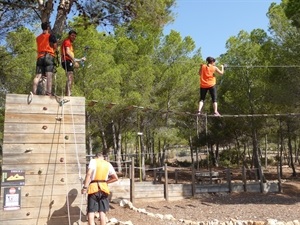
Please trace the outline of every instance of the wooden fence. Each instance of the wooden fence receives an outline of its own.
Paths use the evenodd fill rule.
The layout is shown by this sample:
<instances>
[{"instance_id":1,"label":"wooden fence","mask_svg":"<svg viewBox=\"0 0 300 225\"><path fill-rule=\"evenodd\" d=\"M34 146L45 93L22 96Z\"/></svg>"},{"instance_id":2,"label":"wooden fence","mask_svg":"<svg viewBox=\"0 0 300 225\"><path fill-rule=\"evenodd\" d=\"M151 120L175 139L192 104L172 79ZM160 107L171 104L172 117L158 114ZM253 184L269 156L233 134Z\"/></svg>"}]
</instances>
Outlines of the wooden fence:
<instances>
[{"instance_id":1,"label":"wooden fence","mask_svg":"<svg viewBox=\"0 0 300 225\"><path fill-rule=\"evenodd\" d=\"M232 180L232 169L227 169L222 173L214 171L196 171L195 169L189 170L180 170L168 171L168 167L166 164L163 168L153 169L153 179L139 182L139 179L135 178L135 173L134 160L132 158L130 168L130 178L122 178L117 182L109 185L112 192L111 199L120 199L124 198L129 200L134 203L136 201L152 201L165 200L169 201L193 197L198 194L207 193L225 192L229 193L234 192L277 192L281 191L281 185L280 180L276 181L264 182L256 177L255 175L254 180L248 180L245 168L240 169L240 174L241 180ZM186 175L188 173L190 182L178 183L179 174L184 171ZM170 183L169 178L170 173L174 173L175 181L174 183Z\"/></svg>"}]
</instances>

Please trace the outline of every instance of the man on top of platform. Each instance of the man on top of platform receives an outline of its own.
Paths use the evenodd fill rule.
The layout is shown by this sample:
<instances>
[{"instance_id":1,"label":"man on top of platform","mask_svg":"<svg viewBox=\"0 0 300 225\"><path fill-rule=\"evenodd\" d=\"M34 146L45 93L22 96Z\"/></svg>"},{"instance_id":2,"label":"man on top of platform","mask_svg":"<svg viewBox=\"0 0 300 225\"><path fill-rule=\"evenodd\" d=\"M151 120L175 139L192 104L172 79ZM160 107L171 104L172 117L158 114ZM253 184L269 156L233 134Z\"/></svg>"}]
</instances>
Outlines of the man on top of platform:
<instances>
[{"instance_id":1,"label":"man on top of platform","mask_svg":"<svg viewBox=\"0 0 300 225\"><path fill-rule=\"evenodd\" d=\"M106 213L109 209L109 201L108 196L110 192L108 185L108 183L112 183L117 181L118 177L111 163L105 160L102 153L98 152L95 157L90 161L86 175L83 183L82 194L88 193L88 204L87 208L88 214L88 219L89 225L94 225L95 223L94 219L95 215L95 212L99 212L100 216L100 225L106 225Z\"/></svg>"},{"instance_id":2,"label":"man on top of platform","mask_svg":"<svg viewBox=\"0 0 300 225\"><path fill-rule=\"evenodd\" d=\"M87 60L85 59L87 58L83 57L79 59L75 58L74 54L73 43L75 40L77 35L77 31L72 30L68 32L68 36L63 42L61 46L61 51L62 67L65 69L67 77L66 86L66 96L71 96L71 92L74 76L74 68L78 68L79 66L78 62L83 61Z\"/></svg>"},{"instance_id":3,"label":"man on top of platform","mask_svg":"<svg viewBox=\"0 0 300 225\"><path fill-rule=\"evenodd\" d=\"M199 71L200 81L200 98L199 105L198 114L201 114L201 110L202 110L207 92L208 91L210 93L213 105L214 111L214 115L216 116L220 116L219 112L218 112L216 82L215 73L222 75L224 74L224 67L222 64L220 69L214 65L216 60L212 57L207 57L206 60L206 64L202 64L200 67Z\"/></svg>"},{"instance_id":4,"label":"man on top of platform","mask_svg":"<svg viewBox=\"0 0 300 225\"><path fill-rule=\"evenodd\" d=\"M36 37L37 49L36 75L33 81L33 91L32 89L33 94L37 94L37 89L40 78L41 79L42 75L47 77L46 91L46 95L52 95L52 78L55 66L55 52L57 49L57 41L56 37L52 34L50 34L50 23L48 22L44 22L40 25L43 31L40 35Z\"/></svg>"}]
</instances>

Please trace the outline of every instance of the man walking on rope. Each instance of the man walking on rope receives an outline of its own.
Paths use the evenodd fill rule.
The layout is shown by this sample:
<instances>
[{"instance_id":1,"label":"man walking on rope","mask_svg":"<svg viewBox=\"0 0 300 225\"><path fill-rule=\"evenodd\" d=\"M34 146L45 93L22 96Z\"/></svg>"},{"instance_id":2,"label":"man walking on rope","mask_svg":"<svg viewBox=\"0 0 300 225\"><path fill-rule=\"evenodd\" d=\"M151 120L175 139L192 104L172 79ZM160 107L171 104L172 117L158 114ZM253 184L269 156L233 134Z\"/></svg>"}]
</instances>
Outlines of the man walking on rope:
<instances>
[{"instance_id":1,"label":"man walking on rope","mask_svg":"<svg viewBox=\"0 0 300 225\"><path fill-rule=\"evenodd\" d=\"M51 34L50 33L50 23L48 22L44 22L40 25L43 31L36 39L37 47L37 53L36 71L36 75L33 81L33 91L32 89L33 94L37 94L37 90L38 84L41 78L41 77L45 75L47 79L46 88L46 95L52 95L52 78L55 66L55 53L57 49L57 40L55 36Z\"/></svg>"},{"instance_id":2,"label":"man walking on rope","mask_svg":"<svg viewBox=\"0 0 300 225\"><path fill-rule=\"evenodd\" d=\"M79 66L78 62L83 61L87 60L85 59L87 58L83 57L79 59L75 58L74 55L73 43L75 40L77 35L77 31L71 30L68 34L68 38L66 38L63 42L61 46L61 50L62 66L65 69L67 77L66 86L66 91L65 95L67 96L71 96L71 91L73 83L74 77L74 68L78 68Z\"/></svg>"},{"instance_id":3,"label":"man walking on rope","mask_svg":"<svg viewBox=\"0 0 300 225\"><path fill-rule=\"evenodd\" d=\"M216 82L215 73L222 75L224 74L224 67L225 66L221 65L221 70L217 67L215 65L215 59L212 57L207 57L206 60L207 64L203 64L201 65L199 70L200 82L200 98L199 105L198 114L201 114L201 110L202 110L207 92L208 90L211 96L214 110L214 115L217 116L221 116L218 111L217 98Z\"/></svg>"},{"instance_id":4,"label":"man walking on rope","mask_svg":"<svg viewBox=\"0 0 300 225\"><path fill-rule=\"evenodd\" d=\"M88 221L89 225L94 225L95 223L94 219L95 215L95 211L100 213L100 225L106 225L106 213L109 209L109 201L108 196L110 193L108 186L108 183L112 183L117 181L118 177L111 163L105 160L103 154L99 152L97 153L95 158L90 161L86 175L83 183L82 194L88 193L88 204L87 208L88 214Z\"/></svg>"}]
</instances>

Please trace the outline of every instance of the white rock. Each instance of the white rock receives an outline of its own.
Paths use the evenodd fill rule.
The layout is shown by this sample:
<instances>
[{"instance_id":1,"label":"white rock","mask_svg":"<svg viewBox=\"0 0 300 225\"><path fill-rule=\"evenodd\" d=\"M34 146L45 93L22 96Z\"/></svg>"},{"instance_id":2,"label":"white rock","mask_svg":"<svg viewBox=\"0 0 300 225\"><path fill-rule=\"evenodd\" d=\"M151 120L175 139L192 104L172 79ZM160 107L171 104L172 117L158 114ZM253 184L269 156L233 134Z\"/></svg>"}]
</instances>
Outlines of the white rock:
<instances>
[{"instance_id":1,"label":"white rock","mask_svg":"<svg viewBox=\"0 0 300 225\"><path fill-rule=\"evenodd\" d=\"M155 214L155 216L156 218L163 219L163 215L161 214Z\"/></svg>"},{"instance_id":2,"label":"white rock","mask_svg":"<svg viewBox=\"0 0 300 225\"><path fill-rule=\"evenodd\" d=\"M300 225L300 224L299 220L293 220L294 225Z\"/></svg>"},{"instance_id":3,"label":"white rock","mask_svg":"<svg viewBox=\"0 0 300 225\"><path fill-rule=\"evenodd\" d=\"M153 213L147 212L147 215L151 217L155 217L155 214Z\"/></svg>"},{"instance_id":4,"label":"white rock","mask_svg":"<svg viewBox=\"0 0 300 225\"><path fill-rule=\"evenodd\" d=\"M120 206L126 208L130 208L130 210L133 206L133 205L129 200L123 199L120 201Z\"/></svg>"},{"instance_id":5,"label":"white rock","mask_svg":"<svg viewBox=\"0 0 300 225\"><path fill-rule=\"evenodd\" d=\"M141 213L146 214L146 209L140 208L136 210L138 211L137 212Z\"/></svg>"},{"instance_id":6,"label":"white rock","mask_svg":"<svg viewBox=\"0 0 300 225\"><path fill-rule=\"evenodd\" d=\"M118 220L116 218L112 218L107 221L110 223L118 223Z\"/></svg>"},{"instance_id":7,"label":"white rock","mask_svg":"<svg viewBox=\"0 0 300 225\"><path fill-rule=\"evenodd\" d=\"M163 216L163 219L168 220L175 220L175 219L171 214L167 214Z\"/></svg>"},{"instance_id":8,"label":"white rock","mask_svg":"<svg viewBox=\"0 0 300 225\"><path fill-rule=\"evenodd\" d=\"M267 223L266 221L265 225L276 225L277 224L277 220L275 219L267 219Z\"/></svg>"},{"instance_id":9,"label":"white rock","mask_svg":"<svg viewBox=\"0 0 300 225\"><path fill-rule=\"evenodd\" d=\"M127 222L120 222L119 225L132 225L134 224L130 221L125 221Z\"/></svg>"}]
</instances>

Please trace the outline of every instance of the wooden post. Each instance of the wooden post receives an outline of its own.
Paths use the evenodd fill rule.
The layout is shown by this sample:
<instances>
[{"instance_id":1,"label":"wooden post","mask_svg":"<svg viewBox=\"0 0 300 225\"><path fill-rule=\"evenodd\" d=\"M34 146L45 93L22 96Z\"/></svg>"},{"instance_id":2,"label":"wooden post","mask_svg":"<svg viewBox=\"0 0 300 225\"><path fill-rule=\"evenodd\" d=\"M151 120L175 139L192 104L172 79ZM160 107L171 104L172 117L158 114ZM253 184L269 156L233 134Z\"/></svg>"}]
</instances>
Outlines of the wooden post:
<instances>
[{"instance_id":1,"label":"wooden post","mask_svg":"<svg viewBox=\"0 0 300 225\"><path fill-rule=\"evenodd\" d=\"M164 167L165 171L165 197L166 201L169 201L169 197L168 186L168 177L167 164L165 164L165 169Z\"/></svg>"},{"instance_id":2,"label":"wooden post","mask_svg":"<svg viewBox=\"0 0 300 225\"><path fill-rule=\"evenodd\" d=\"M242 179L244 188L244 192L247 192L247 184L246 173L246 169L244 165L242 168Z\"/></svg>"},{"instance_id":3,"label":"wooden post","mask_svg":"<svg viewBox=\"0 0 300 225\"><path fill-rule=\"evenodd\" d=\"M130 168L130 200L134 205L135 199L134 191L135 189L135 181L134 166L134 157L132 157Z\"/></svg>"},{"instance_id":4,"label":"wooden post","mask_svg":"<svg viewBox=\"0 0 300 225\"><path fill-rule=\"evenodd\" d=\"M175 184L179 183L178 182L178 174L179 170L177 169L175 169Z\"/></svg>"},{"instance_id":5,"label":"wooden post","mask_svg":"<svg viewBox=\"0 0 300 225\"><path fill-rule=\"evenodd\" d=\"M226 174L228 186L229 192L230 194L232 192L232 188L231 177L231 173L229 168L226 169Z\"/></svg>"},{"instance_id":6,"label":"wooden post","mask_svg":"<svg viewBox=\"0 0 300 225\"><path fill-rule=\"evenodd\" d=\"M195 194L195 169L193 165L192 167L192 195L194 198Z\"/></svg>"},{"instance_id":7,"label":"wooden post","mask_svg":"<svg viewBox=\"0 0 300 225\"><path fill-rule=\"evenodd\" d=\"M157 172L155 168L153 171L153 175L154 179L153 183L156 184L157 178Z\"/></svg>"}]
</instances>

